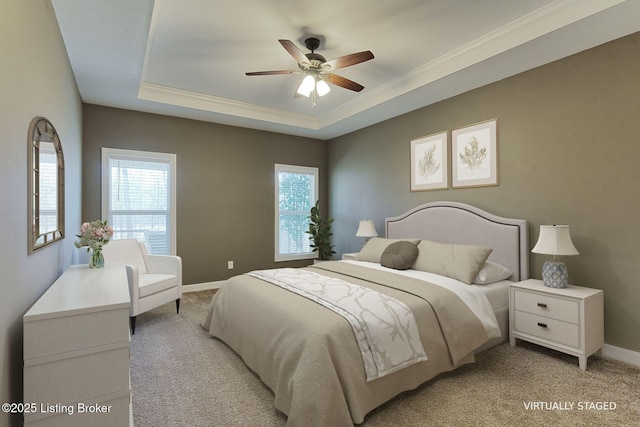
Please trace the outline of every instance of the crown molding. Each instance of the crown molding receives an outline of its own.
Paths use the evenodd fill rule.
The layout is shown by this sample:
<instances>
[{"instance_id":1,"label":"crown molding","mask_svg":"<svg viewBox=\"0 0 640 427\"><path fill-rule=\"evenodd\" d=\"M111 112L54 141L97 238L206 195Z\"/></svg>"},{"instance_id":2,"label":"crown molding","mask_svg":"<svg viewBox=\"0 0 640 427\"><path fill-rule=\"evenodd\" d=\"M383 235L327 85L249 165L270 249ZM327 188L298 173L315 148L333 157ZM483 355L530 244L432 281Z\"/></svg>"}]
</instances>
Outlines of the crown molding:
<instances>
[{"instance_id":1,"label":"crown molding","mask_svg":"<svg viewBox=\"0 0 640 427\"><path fill-rule=\"evenodd\" d=\"M138 98L145 100L230 115L251 119L271 122L291 126L295 126L307 129L316 130L320 129L316 116L287 111L234 100L161 85L153 83L142 82L139 89Z\"/></svg>"},{"instance_id":2,"label":"crown molding","mask_svg":"<svg viewBox=\"0 0 640 427\"><path fill-rule=\"evenodd\" d=\"M414 90L433 83L443 78L550 33L561 28L628 0L559 0L507 24L435 59L418 67L406 74L362 94L358 98L339 106L319 117L320 128L325 127Z\"/></svg>"}]
</instances>

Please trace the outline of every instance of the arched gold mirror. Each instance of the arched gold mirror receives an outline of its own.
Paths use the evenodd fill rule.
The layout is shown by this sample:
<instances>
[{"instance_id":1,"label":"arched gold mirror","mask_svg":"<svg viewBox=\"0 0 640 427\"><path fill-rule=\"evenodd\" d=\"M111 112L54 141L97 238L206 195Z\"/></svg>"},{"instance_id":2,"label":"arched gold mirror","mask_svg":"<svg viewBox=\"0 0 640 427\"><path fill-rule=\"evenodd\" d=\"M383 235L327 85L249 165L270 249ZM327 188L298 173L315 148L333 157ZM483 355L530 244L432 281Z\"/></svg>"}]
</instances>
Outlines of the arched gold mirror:
<instances>
[{"instance_id":1,"label":"arched gold mirror","mask_svg":"<svg viewBox=\"0 0 640 427\"><path fill-rule=\"evenodd\" d=\"M28 231L28 250L30 254L36 250L64 238L64 160L62 148L58 135L53 125L45 117L36 117L31 122L28 134Z\"/></svg>"}]
</instances>

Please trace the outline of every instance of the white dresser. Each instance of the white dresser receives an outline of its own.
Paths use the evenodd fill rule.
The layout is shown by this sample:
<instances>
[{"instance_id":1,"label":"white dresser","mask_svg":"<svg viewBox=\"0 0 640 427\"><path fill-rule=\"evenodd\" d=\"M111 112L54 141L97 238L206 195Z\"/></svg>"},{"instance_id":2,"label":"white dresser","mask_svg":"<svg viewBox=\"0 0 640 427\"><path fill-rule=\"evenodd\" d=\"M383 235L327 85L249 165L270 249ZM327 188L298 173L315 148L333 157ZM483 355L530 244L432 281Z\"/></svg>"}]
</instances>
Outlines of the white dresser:
<instances>
[{"instance_id":1,"label":"white dresser","mask_svg":"<svg viewBox=\"0 0 640 427\"><path fill-rule=\"evenodd\" d=\"M129 314L130 299L125 266L113 264L100 269L90 269L85 265L74 265L63 273L23 317L24 327L24 426L73 426L112 427L132 425L129 362L130 351Z\"/></svg>"},{"instance_id":2,"label":"white dresser","mask_svg":"<svg viewBox=\"0 0 640 427\"><path fill-rule=\"evenodd\" d=\"M516 345L516 339L521 339L579 357L579 365L581 369L586 370L588 356L602 349L604 342L604 324L603 291L579 286L569 286L565 288L546 288L540 280L530 279L510 285L510 317L509 322L511 347Z\"/></svg>"}]
</instances>

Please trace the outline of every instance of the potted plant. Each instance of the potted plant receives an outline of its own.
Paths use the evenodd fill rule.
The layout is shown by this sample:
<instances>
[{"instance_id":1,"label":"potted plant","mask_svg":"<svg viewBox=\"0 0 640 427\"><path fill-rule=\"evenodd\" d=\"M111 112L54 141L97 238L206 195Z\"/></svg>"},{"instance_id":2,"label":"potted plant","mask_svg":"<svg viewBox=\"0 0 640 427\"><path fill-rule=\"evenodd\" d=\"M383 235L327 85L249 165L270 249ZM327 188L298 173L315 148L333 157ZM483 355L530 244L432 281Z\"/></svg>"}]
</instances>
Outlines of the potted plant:
<instances>
[{"instance_id":1,"label":"potted plant","mask_svg":"<svg viewBox=\"0 0 640 427\"><path fill-rule=\"evenodd\" d=\"M311 208L311 213L309 217L310 221L309 225L309 229L306 233L312 235L308 238L314 242L310 245L313 249L313 252L318 252L318 258L321 260L329 259L336 252L332 250L334 246L330 244L331 226L333 219L329 218L325 218L321 215L319 207L319 201L317 201L314 207Z\"/></svg>"}]
</instances>

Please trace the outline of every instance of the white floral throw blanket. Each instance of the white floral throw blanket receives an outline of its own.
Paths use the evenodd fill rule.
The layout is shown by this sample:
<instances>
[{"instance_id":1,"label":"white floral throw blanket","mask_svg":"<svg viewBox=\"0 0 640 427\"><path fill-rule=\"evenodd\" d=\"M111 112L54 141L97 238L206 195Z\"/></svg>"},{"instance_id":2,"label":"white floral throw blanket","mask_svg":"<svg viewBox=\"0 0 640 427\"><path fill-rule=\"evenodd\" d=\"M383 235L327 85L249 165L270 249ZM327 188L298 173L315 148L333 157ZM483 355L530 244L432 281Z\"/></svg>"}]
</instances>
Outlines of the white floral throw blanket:
<instances>
[{"instance_id":1,"label":"white floral throw blanket","mask_svg":"<svg viewBox=\"0 0 640 427\"><path fill-rule=\"evenodd\" d=\"M314 301L341 315L350 323L363 358L367 381L382 377L418 362L427 360L412 311L403 303L389 296L368 288L306 270L291 268L254 271L247 274L298 294Z\"/></svg>"}]
</instances>

